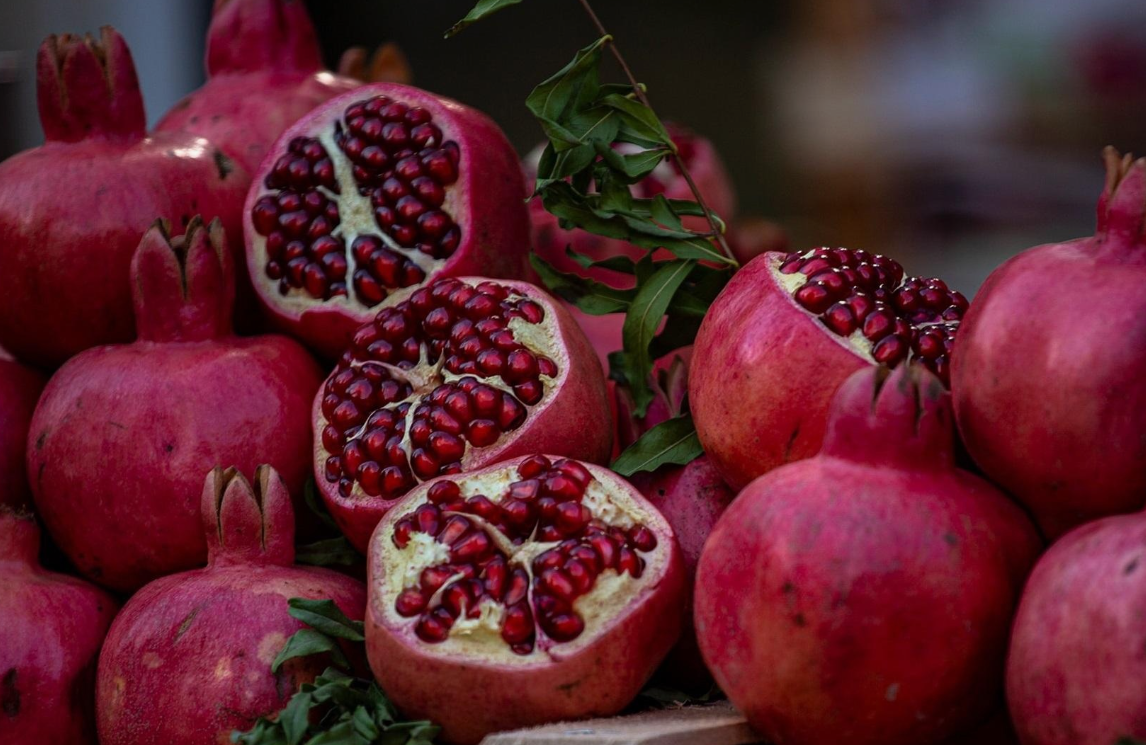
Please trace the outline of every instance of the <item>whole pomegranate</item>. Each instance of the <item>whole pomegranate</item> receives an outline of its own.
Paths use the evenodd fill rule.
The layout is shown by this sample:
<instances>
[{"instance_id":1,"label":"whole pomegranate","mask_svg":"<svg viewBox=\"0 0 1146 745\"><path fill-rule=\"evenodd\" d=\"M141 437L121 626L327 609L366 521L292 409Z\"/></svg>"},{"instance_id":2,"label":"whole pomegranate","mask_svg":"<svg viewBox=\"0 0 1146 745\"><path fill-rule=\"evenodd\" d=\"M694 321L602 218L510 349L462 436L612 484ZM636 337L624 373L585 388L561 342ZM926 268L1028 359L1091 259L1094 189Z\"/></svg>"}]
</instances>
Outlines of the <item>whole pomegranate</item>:
<instances>
[{"instance_id":1,"label":"whole pomegranate","mask_svg":"<svg viewBox=\"0 0 1146 745\"><path fill-rule=\"evenodd\" d=\"M1146 513L1107 517L1072 530L1055 543L1035 566L1022 597L1012 633L1006 680L1008 703L1023 745L1110 745L1124 738L1146 739L1146 697L1142 682L1146 677L1146 661L1143 620L1146 616Z\"/></svg>"},{"instance_id":2,"label":"whole pomegranate","mask_svg":"<svg viewBox=\"0 0 1146 745\"><path fill-rule=\"evenodd\" d=\"M41 374L10 359L0 349L0 504L16 508L30 506L30 495L26 473L25 458L28 428L36 403L46 381Z\"/></svg>"},{"instance_id":3,"label":"whole pomegranate","mask_svg":"<svg viewBox=\"0 0 1146 745\"><path fill-rule=\"evenodd\" d=\"M904 278L902 268L896 261L860 250L819 248L802 253L764 253L745 265L724 288L704 318L698 332L689 383L690 404L699 439L719 473L733 489L740 489L756 477L780 465L812 456L822 444L830 399L840 384L856 371L878 364L894 366L908 359L920 362L946 383L951 349L967 300L939 279Z\"/></svg>"},{"instance_id":4,"label":"whole pomegranate","mask_svg":"<svg viewBox=\"0 0 1146 745\"><path fill-rule=\"evenodd\" d=\"M321 377L315 363L299 344L280 336L241 338L232 335L233 265L218 221L205 228L196 216L181 239L171 239L163 222L145 233L131 266L139 340L132 344L98 347L73 358L52 377L34 414L28 438L27 462L36 504L55 540L83 574L110 588L132 591L153 578L201 565L208 554L200 524L199 490L203 472L220 462L233 462L251 472L263 457L278 467L292 493L301 495L311 443L308 411Z\"/></svg>"},{"instance_id":5,"label":"whole pomegranate","mask_svg":"<svg viewBox=\"0 0 1146 745\"><path fill-rule=\"evenodd\" d=\"M480 112L410 86L376 82L328 101L288 129L271 149L252 186L245 208L247 261L257 293L275 321L329 357L340 355L356 327L435 277L477 274L511 278L524 276L530 243L524 186L516 154L498 127Z\"/></svg>"},{"instance_id":6,"label":"whole pomegranate","mask_svg":"<svg viewBox=\"0 0 1146 745\"><path fill-rule=\"evenodd\" d=\"M696 581L695 620L701 649L719 685L759 732L776 745L820 745L832 741L877 745L926 745L939 742L985 719L1000 695L1009 627L1023 580L1040 547L1037 533L1019 508L987 482L953 467L953 429L948 393L932 374L916 366L903 366L889 374L882 368L861 369L846 381L834 399L823 447L818 456L780 468L752 482L725 512L706 542Z\"/></svg>"},{"instance_id":7,"label":"whole pomegranate","mask_svg":"<svg viewBox=\"0 0 1146 745\"><path fill-rule=\"evenodd\" d=\"M955 353L952 379L957 421L968 450L979 468L1030 508L1043 532L1052 539L1087 520L1146 507L1146 300L1146 161L1123 158L1108 148L1106 189L1098 204L1098 231L1093 237L1030 249L1003 264L990 275L969 311Z\"/></svg>"},{"instance_id":8,"label":"whole pomegranate","mask_svg":"<svg viewBox=\"0 0 1146 745\"><path fill-rule=\"evenodd\" d=\"M95 670L98 651L116 610L116 603L106 593L78 579L44 570L37 561L41 533L30 515L0 504L0 733L7 745L96 745L94 713Z\"/></svg>"},{"instance_id":9,"label":"whole pomegranate","mask_svg":"<svg viewBox=\"0 0 1146 745\"><path fill-rule=\"evenodd\" d=\"M325 71L316 33L302 0L216 0L206 43L207 83L178 102L157 124L156 131L180 131L206 137L242 164L251 175L258 169L271 145L285 129L324 101L361 85L359 80Z\"/></svg>"},{"instance_id":10,"label":"whole pomegranate","mask_svg":"<svg viewBox=\"0 0 1146 745\"><path fill-rule=\"evenodd\" d=\"M354 333L351 345L314 400L315 477L329 510L351 542L363 551L380 517L414 486L442 474L454 474L539 450L599 463L610 457L612 434L605 380L587 340L557 300L531 284L478 278L445 278L413 292L406 300L387 306Z\"/></svg>"},{"instance_id":11,"label":"whole pomegranate","mask_svg":"<svg viewBox=\"0 0 1146 745\"><path fill-rule=\"evenodd\" d=\"M45 144L0 163L0 261L7 276L20 278L0 294L0 343L19 359L41 366L56 366L82 350L99 344L130 341L133 332L128 267L140 236L157 217L185 226L195 213L220 218L229 231L239 231L241 201L250 176L207 140L183 134L162 133L146 137L143 103L131 55L121 36L109 27L102 28L99 40L68 35L48 37L40 47L37 63L37 91Z\"/></svg>"},{"instance_id":12,"label":"whole pomegranate","mask_svg":"<svg viewBox=\"0 0 1146 745\"><path fill-rule=\"evenodd\" d=\"M253 485L234 469L216 468L208 474L202 493L203 532L209 548L207 567L159 578L134 594L112 624L99 659L96 712L101 745L213 745L228 742L231 731L250 729L259 717L270 716L282 709L301 684L310 682L330 664L329 655L315 655L286 661L276 674L270 667L288 638L303 625L288 614L289 598L330 599L351 619L363 619L366 590L360 582L327 569L294 567L294 525L289 493L273 468L263 465L256 470Z\"/></svg>"},{"instance_id":13,"label":"whole pomegranate","mask_svg":"<svg viewBox=\"0 0 1146 745\"><path fill-rule=\"evenodd\" d=\"M570 719L612 715L629 704L679 635L686 579L671 527L633 487L605 468L550 456L532 455L457 476L444 476L418 488L386 515L371 539L368 564L367 655L378 682L399 708L414 718L428 718L442 726L443 741L475 744L490 732Z\"/></svg>"}]
</instances>

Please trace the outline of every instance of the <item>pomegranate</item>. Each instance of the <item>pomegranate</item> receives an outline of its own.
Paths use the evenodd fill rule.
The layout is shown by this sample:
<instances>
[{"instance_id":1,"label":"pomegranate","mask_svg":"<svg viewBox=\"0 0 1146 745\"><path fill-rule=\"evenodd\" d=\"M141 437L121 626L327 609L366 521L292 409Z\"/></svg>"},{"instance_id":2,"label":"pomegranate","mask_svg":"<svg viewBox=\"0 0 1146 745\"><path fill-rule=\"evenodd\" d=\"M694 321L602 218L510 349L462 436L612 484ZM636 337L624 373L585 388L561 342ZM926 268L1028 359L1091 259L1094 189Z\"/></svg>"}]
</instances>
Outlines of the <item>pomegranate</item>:
<instances>
[{"instance_id":1,"label":"pomegranate","mask_svg":"<svg viewBox=\"0 0 1146 745\"><path fill-rule=\"evenodd\" d=\"M701 443L721 476L736 490L777 466L814 455L822 443L830 398L840 384L856 371L875 364L894 366L909 359L922 363L946 384L951 346L968 301L939 279L904 278L902 268L896 261L860 250L818 248L802 253L764 253L742 267L719 295L702 322L697 336L689 386L692 412Z\"/></svg>"},{"instance_id":2,"label":"pomegranate","mask_svg":"<svg viewBox=\"0 0 1146 745\"><path fill-rule=\"evenodd\" d=\"M1030 249L1005 263L991 274L971 307L956 352L952 378L957 421L971 457L987 475L1013 494L1031 510L1044 533L1051 539L1088 520L1146 507L1146 292L1146 163L1106 150L1107 185L1098 205L1098 229L1094 237Z\"/></svg>"},{"instance_id":3,"label":"pomegranate","mask_svg":"<svg viewBox=\"0 0 1146 745\"><path fill-rule=\"evenodd\" d=\"M99 649L116 610L116 604L106 593L78 579L44 570L37 561L41 533L31 516L0 504L0 733L9 745L96 745L94 710L95 667Z\"/></svg>"},{"instance_id":4,"label":"pomegranate","mask_svg":"<svg viewBox=\"0 0 1146 745\"><path fill-rule=\"evenodd\" d=\"M128 267L140 236L157 217L185 226L195 213L221 218L228 231L240 229L240 202L250 176L206 140L185 134L163 133L146 138L143 104L131 55L120 34L105 26L98 41L89 37L49 36L40 47L37 65L39 111L47 143L0 163L0 261L7 276L20 277L0 295L0 343L18 358L39 366L55 366L84 349L99 344L130 341L133 332Z\"/></svg>"},{"instance_id":5,"label":"pomegranate","mask_svg":"<svg viewBox=\"0 0 1146 745\"><path fill-rule=\"evenodd\" d=\"M1072 530L1054 544L1035 567L1024 591L1013 629L1006 679L1008 703L1023 745L1110 745L1123 738L1146 739L1146 698L1142 684L1146 670L1143 620L1146 616L1146 513L1107 517Z\"/></svg>"},{"instance_id":6,"label":"pomegranate","mask_svg":"<svg viewBox=\"0 0 1146 745\"><path fill-rule=\"evenodd\" d=\"M353 344L326 381L314 402L316 480L331 513L351 542L363 551L380 517L417 483L540 450L599 463L610 457L612 436L605 381L588 342L560 304L540 289L527 283L468 278L445 278L413 292L406 300L386 307L354 333Z\"/></svg>"},{"instance_id":7,"label":"pomegranate","mask_svg":"<svg viewBox=\"0 0 1146 745\"><path fill-rule=\"evenodd\" d=\"M186 132L208 138L241 163L251 175L258 169L272 143L285 129L315 107L329 99L359 86L359 80L325 71L316 33L302 0L216 0L207 39L206 63L207 83L181 100L157 123L157 131Z\"/></svg>"},{"instance_id":8,"label":"pomegranate","mask_svg":"<svg viewBox=\"0 0 1146 745\"><path fill-rule=\"evenodd\" d=\"M444 476L418 488L386 515L371 539L368 564L367 654L378 683L409 717L427 718L442 726L442 739L452 743L475 743L494 731L618 712L632 700L679 635L685 581L683 567L671 527L637 491L608 469L551 456L531 455L458 476Z\"/></svg>"},{"instance_id":9,"label":"pomegranate","mask_svg":"<svg viewBox=\"0 0 1146 745\"><path fill-rule=\"evenodd\" d=\"M1040 547L1037 533L1019 508L987 482L955 467L949 397L938 379L918 366L902 366L889 374L884 368L865 368L848 378L835 397L822 450L816 457L782 467L752 482L723 514L704 547L696 583L695 618L700 647L720 687L763 736L779 745L819 745L833 741L878 745L923 745L937 743L984 720L1000 696L1008 631L1022 582Z\"/></svg>"},{"instance_id":10,"label":"pomegranate","mask_svg":"<svg viewBox=\"0 0 1146 745\"><path fill-rule=\"evenodd\" d=\"M386 305L397 303L434 277L479 274L497 277L520 277L526 270L529 236L524 187L516 154L497 126L484 115L460 104L401 84L375 83L330 100L288 129L273 146L252 187L245 207L247 253L252 279L264 305L279 324L331 358L341 354L356 326L374 317Z\"/></svg>"},{"instance_id":11,"label":"pomegranate","mask_svg":"<svg viewBox=\"0 0 1146 745\"><path fill-rule=\"evenodd\" d=\"M28 428L36 403L45 383L44 378L38 373L6 357L4 351L0 349L0 504L15 508L31 506L25 466L25 456Z\"/></svg>"},{"instance_id":12,"label":"pomegranate","mask_svg":"<svg viewBox=\"0 0 1146 745\"><path fill-rule=\"evenodd\" d=\"M280 336L241 338L232 335L233 265L217 220L207 227L193 217L183 239L170 239L162 222L144 234L131 266L139 340L133 344L98 347L73 358L52 377L34 414L29 434L27 461L35 502L55 540L83 574L108 587L129 591L156 577L201 565L208 554L200 525L199 489L203 472L220 462L232 462L252 472L261 457L278 467L292 493L301 496L311 442L308 418L309 404L321 380L316 364L299 344Z\"/></svg>"},{"instance_id":13,"label":"pomegranate","mask_svg":"<svg viewBox=\"0 0 1146 745\"><path fill-rule=\"evenodd\" d=\"M330 570L294 566L294 525L289 493L273 468L263 465L256 470L253 485L234 469L215 468L207 477L202 496L203 531L209 548L207 567L160 578L134 594L112 624L99 659L96 714L101 745L142 745L146 744L213 745L230 741L231 731L250 729L259 717L270 716L282 709L301 684L310 682L330 664L329 654L290 659L274 674L270 667L288 638L303 625L288 614L289 598L330 599L350 619L363 619L366 590L360 582Z\"/></svg>"}]
</instances>

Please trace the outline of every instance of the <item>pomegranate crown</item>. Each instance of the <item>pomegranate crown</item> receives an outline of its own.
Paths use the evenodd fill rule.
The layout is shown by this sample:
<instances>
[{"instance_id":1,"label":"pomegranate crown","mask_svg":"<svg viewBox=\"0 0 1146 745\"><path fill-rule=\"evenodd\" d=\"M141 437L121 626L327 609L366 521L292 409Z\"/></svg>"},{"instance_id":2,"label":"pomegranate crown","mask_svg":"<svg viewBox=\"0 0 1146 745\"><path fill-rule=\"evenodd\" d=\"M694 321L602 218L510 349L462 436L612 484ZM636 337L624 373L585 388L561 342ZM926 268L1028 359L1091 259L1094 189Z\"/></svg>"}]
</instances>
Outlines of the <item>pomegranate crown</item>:
<instances>
[{"instance_id":1,"label":"pomegranate crown","mask_svg":"<svg viewBox=\"0 0 1146 745\"><path fill-rule=\"evenodd\" d=\"M290 565L294 563L294 519L289 493L275 469L268 465L260 465L256 470L253 485L235 468L216 467L207 475L202 496L202 517L208 548L208 564L212 566L228 564L260 564Z\"/></svg>"},{"instance_id":2,"label":"pomegranate crown","mask_svg":"<svg viewBox=\"0 0 1146 745\"><path fill-rule=\"evenodd\" d=\"M1127 246L1141 245L1144 241L1143 232L1146 227L1146 158L1136 159L1130 154L1121 155L1114 147L1106 147L1103 154L1107 171L1105 189L1098 202L1098 234L1104 246L1111 246L1105 254L1124 260L1129 256L1137 256L1140 261L1146 261L1146 251L1140 250L1128 255L1126 251Z\"/></svg>"},{"instance_id":3,"label":"pomegranate crown","mask_svg":"<svg viewBox=\"0 0 1146 745\"><path fill-rule=\"evenodd\" d=\"M893 464L905 470L919 470L952 467L954 458L952 412L949 393L937 377L918 364L904 364L892 370L882 366L864 368L850 376L838 389L833 399L821 454L869 464Z\"/></svg>"},{"instance_id":4,"label":"pomegranate crown","mask_svg":"<svg viewBox=\"0 0 1146 745\"><path fill-rule=\"evenodd\" d=\"M87 35L81 37L69 34L48 36L40 46L37 59L37 98L42 127L47 141L75 142L94 137L137 140L144 136L146 123L142 95L131 54L121 35L109 26L103 26L98 41Z\"/></svg>"},{"instance_id":5,"label":"pomegranate crown","mask_svg":"<svg viewBox=\"0 0 1146 745\"><path fill-rule=\"evenodd\" d=\"M36 566L40 543L40 531L30 511L0 505L0 563L12 563Z\"/></svg>"},{"instance_id":6,"label":"pomegranate crown","mask_svg":"<svg viewBox=\"0 0 1146 745\"><path fill-rule=\"evenodd\" d=\"M284 73L310 73L322 69L323 65L316 32L302 0L216 0L207 39L206 68L208 76L231 73L274 71Z\"/></svg>"},{"instance_id":7,"label":"pomegranate crown","mask_svg":"<svg viewBox=\"0 0 1146 745\"><path fill-rule=\"evenodd\" d=\"M223 229L218 218L205 227L201 217L196 216L189 222L183 237L171 238L167 221L158 220L144 235L134 255L131 266L132 285L138 338L149 341L202 341L230 334L232 330L232 315L234 296L234 270Z\"/></svg>"}]
</instances>

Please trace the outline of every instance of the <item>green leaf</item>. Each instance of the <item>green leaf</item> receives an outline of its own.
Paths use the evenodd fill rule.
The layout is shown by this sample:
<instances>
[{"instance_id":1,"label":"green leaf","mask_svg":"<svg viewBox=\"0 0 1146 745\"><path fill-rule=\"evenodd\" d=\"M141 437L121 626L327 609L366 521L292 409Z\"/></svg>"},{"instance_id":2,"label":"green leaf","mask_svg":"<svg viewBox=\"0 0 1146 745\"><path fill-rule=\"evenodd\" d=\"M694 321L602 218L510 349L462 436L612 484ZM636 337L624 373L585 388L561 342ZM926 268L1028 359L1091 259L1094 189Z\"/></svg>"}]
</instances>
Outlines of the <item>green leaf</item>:
<instances>
[{"instance_id":1,"label":"green leaf","mask_svg":"<svg viewBox=\"0 0 1146 745\"><path fill-rule=\"evenodd\" d=\"M278 720L282 728L287 745L299 745L306 736L309 726L309 713L314 701L309 691L300 691L293 696L280 714Z\"/></svg>"},{"instance_id":2,"label":"green leaf","mask_svg":"<svg viewBox=\"0 0 1146 745\"><path fill-rule=\"evenodd\" d=\"M321 540L296 547L295 563L317 566L353 566L363 558L343 535L333 538Z\"/></svg>"},{"instance_id":3,"label":"green leaf","mask_svg":"<svg viewBox=\"0 0 1146 745\"><path fill-rule=\"evenodd\" d=\"M659 263L655 272L637 288L637 294L628 310L622 331L626 364L626 375L630 381L641 381L632 388L638 416L644 416L653 395L646 382L651 374L652 361L649 355L649 346L677 290L688 277L695 264L690 261L671 261Z\"/></svg>"},{"instance_id":4,"label":"green leaf","mask_svg":"<svg viewBox=\"0 0 1146 745\"><path fill-rule=\"evenodd\" d=\"M289 612L291 616L327 635L356 642L364 641L364 622L349 619L331 599L315 600L303 598L290 598L288 602Z\"/></svg>"},{"instance_id":5,"label":"green leaf","mask_svg":"<svg viewBox=\"0 0 1146 745\"><path fill-rule=\"evenodd\" d=\"M466 16L445 32L445 37L450 38L471 25L499 11L522 2L522 0L479 0L473 9Z\"/></svg>"},{"instance_id":6,"label":"green leaf","mask_svg":"<svg viewBox=\"0 0 1146 745\"><path fill-rule=\"evenodd\" d=\"M704 453L690 415L685 415L667 420L654 427L644 434L621 454L612 465L612 470L624 476L630 476L638 472L655 470L663 465L686 465Z\"/></svg>"},{"instance_id":7,"label":"green leaf","mask_svg":"<svg viewBox=\"0 0 1146 745\"><path fill-rule=\"evenodd\" d=\"M573 60L557 73L536 87L526 99L526 106L543 124L566 129L557 124L566 120L569 113L589 108L599 92L599 68L604 46L612 39L606 35L578 52ZM574 137L573 144L580 144ZM563 136L562 141L569 140Z\"/></svg>"},{"instance_id":8,"label":"green leaf","mask_svg":"<svg viewBox=\"0 0 1146 745\"><path fill-rule=\"evenodd\" d=\"M549 290L576 306L581 310L592 315L601 315L627 310L635 294L635 290L619 290L576 274L561 272L536 254L530 254L531 264Z\"/></svg>"},{"instance_id":9,"label":"green leaf","mask_svg":"<svg viewBox=\"0 0 1146 745\"><path fill-rule=\"evenodd\" d=\"M615 93L599 98L601 104L615 109L620 113L622 122L621 127L637 139L663 145L676 152L675 145L664 126L653 111L642 103L626 96Z\"/></svg>"},{"instance_id":10,"label":"green leaf","mask_svg":"<svg viewBox=\"0 0 1146 745\"><path fill-rule=\"evenodd\" d=\"M313 629L305 628L290 636L272 663L271 670L276 674L285 662L292 659L323 653L330 653L333 662L348 667L348 662L343 652L336 641L325 634Z\"/></svg>"}]
</instances>

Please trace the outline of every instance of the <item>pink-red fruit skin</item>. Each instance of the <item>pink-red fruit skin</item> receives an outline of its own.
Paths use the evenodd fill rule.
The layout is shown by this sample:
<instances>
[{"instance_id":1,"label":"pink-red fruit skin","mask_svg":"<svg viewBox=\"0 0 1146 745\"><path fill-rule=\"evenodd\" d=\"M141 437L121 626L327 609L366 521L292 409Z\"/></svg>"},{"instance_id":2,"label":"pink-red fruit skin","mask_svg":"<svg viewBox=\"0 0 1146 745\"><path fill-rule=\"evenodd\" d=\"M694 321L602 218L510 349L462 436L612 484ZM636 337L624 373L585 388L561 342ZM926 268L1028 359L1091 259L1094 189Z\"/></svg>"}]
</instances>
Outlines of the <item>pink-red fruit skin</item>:
<instances>
[{"instance_id":1,"label":"pink-red fruit skin","mask_svg":"<svg viewBox=\"0 0 1146 745\"><path fill-rule=\"evenodd\" d=\"M361 84L356 80L324 70L317 35L302 0L217 0L207 38L206 69L209 81L177 103L156 125L156 131L180 131L207 138L241 163L250 174L257 170L271 144L289 126L324 101Z\"/></svg>"},{"instance_id":2,"label":"pink-red fruit skin","mask_svg":"<svg viewBox=\"0 0 1146 745\"><path fill-rule=\"evenodd\" d=\"M0 349L0 504L15 508L30 506L31 496L26 475L25 458L28 428L38 399L46 380L37 372L5 357Z\"/></svg>"},{"instance_id":3,"label":"pink-red fruit skin","mask_svg":"<svg viewBox=\"0 0 1146 745\"><path fill-rule=\"evenodd\" d=\"M250 176L206 139L171 132L146 137L143 102L130 52L119 33L105 26L97 40L66 35L47 37L37 57L38 100L46 144L16 155L0 164L0 260L8 277L19 277L0 296L0 344L19 359L41 367L53 366L94 345L130 341L133 334L129 263L140 236L158 217L183 226L196 214L220 218L231 235L239 235L241 201Z\"/></svg>"},{"instance_id":4,"label":"pink-red fruit skin","mask_svg":"<svg viewBox=\"0 0 1146 745\"><path fill-rule=\"evenodd\" d=\"M133 344L96 347L72 359L52 377L35 412L28 437L27 463L36 506L57 543L86 577L116 590L132 590L157 577L201 565L208 554L200 522L199 492L203 473L219 462L231 462L251 473L262 459L277 467L292 494L301 495L310 447L309 406L320 379L317 365L302 346L282 336L236 337L230 329L234 291L233 268L221 228L193 218L184 237L173 240L159 223L144 236L131 266L139 339Z\"/></svg>"},{"instance_id":5,"label":"pink-red fruit skin","mask_svg":"<svg viewBox=\"0 0 1146 745\"><path fill-rule=\"evenodd\" d=\"M974 300L956 345L952 377L957 421L969 453L983 472L1027 506L1048 538L1056 538L1074 526L1107 515L1130 512L1146 506L1146 324L1146 161L1123 158L1108 148L1106 189L1098 205L1098 229L1093 237L1033 248L1010 260L992 273Z\"/></svg>"},{"instance_id":6,"label":"pink-red fruit skin","mask_svg":"<svg viewBox=\"0 0 1146 745\"><path fill-rule=\"evenodd\" d=\"M983 720L999 698L1009 626L1024 576L1040 548L1036 532L1019 509L989 483L953 467L951 415L947 393L931 373L906 365L889 374L877 367L854 374L835 397L823 449L817 456L770 472L745 488L721 518L705 545L696 581L695 618L700 646L718 684L762 736L778 745L819 745L837 740L864 745L925 745L939 742Z\"/></svg>"},{"instance_id":7,"label":"pink-red fruit skin","mask_svg":"<svg viewBox=\"0 0 1146 745\"><path fill-rule=\"evenodd\" d=\"M0 504L0 739L7 745L96 745L94 712L96 656L118 606L108 594L78 579L44 570L37 559L41 533L30 515Z\"/></svg>"},{"instance_id":8,"label":"pink-red fruit skin","mask_svg":"<svg viewBox=\"0 0 1146 745\"><path fill-rule=\"evenodd\" d=\"M203 528L209 548L207 567L158 579L134 594L114 621L99 658L97 693L97 719L101 745L213 745L230 742L231 731L250 729L258 718L276 715L303 683L311 682L330 662L328 654L289 660L274 674L270 666L290 636L303 626L288 614L288 599L295 597L333 601L350 619L362 619L366 592L361 583L331 570L294 566L294 528L290 496L273 468L258 467L253 484L233 469L214 468L202 489Z\"/></svg>"},{"instance_id":9,"label":"pink-red fruit skin","mask_svg":"<svg viewBox=\"0 0 1146 745\"><path fill-rule=\"evenodd\" d=\"M1109 745L1127 738L1146 740L1146 512L1100 519L1070 531L1053 545L1037 563L1025 588L1014 624L1006 676L1008 702L1022 745Z\"/></svg>"}]
</instances>

